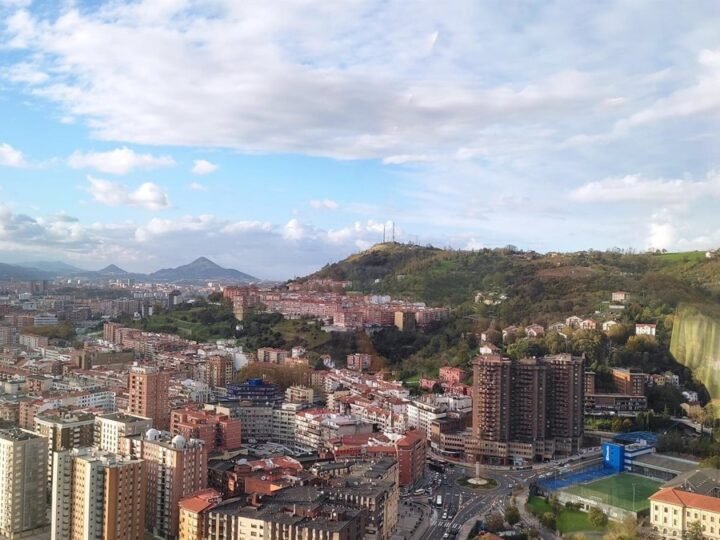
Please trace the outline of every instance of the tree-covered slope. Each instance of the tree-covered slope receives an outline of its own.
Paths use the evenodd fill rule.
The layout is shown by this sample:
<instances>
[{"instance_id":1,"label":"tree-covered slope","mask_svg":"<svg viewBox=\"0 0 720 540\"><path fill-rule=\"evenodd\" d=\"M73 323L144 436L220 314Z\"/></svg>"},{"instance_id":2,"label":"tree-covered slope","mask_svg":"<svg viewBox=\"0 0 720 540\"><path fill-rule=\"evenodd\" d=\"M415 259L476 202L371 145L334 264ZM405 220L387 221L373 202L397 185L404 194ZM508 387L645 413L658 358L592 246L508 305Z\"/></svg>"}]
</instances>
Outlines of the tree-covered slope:
<instances>
[{"instance_id":1,"label":"tree-covered slope","mask_svg":"<svg viewBox=\"0 0 720 540\"><path fill-rule=\"evenodd\" d=\"M572 314L584 315L593 313L609 302L611 291L624 290L632 294L635 302L645 305L665 305L674 307L681 302L693 302L717 299L720 292L720 259L706 259L704 253L694 252L679 254L627 254L616 252L587 252L545 255L501 249L470 251L441 250L436 248L386 243L327 266L310 277L327 278L352 281L354 290L366 293L385 294L440 305L456 306L475 303L477 293L500 302L489 307L479 301L477 310L514 323L540 318L541 323Z\"/></svg>"}]
</instances>

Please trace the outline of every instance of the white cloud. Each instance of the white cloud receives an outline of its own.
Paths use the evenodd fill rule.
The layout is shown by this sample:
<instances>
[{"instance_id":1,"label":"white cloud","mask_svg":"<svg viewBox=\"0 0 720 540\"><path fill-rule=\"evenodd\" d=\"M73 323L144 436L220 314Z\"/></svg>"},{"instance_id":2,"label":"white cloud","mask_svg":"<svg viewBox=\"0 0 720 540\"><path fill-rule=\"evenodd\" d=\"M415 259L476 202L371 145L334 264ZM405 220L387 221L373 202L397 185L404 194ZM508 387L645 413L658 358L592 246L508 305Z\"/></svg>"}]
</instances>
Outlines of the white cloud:
<instances>
[{"instance_id":1,"label":"white cloud","mask_svg":"<svg viewBox=\"0 0 720 540\"><path fill-rule=\"evenodd\" d=\"M330 199L321 199L317 200L310 200L309 203L312 208L316 209L335 210L339 208L339 204L335 201Z\"/></svg>"},{"instance_id":2,"label":"white cloud","mask_svg":"<svg viewBox=\"0 0 720 540\"><path fill-rule=\"evenodd\" d=\"M27 166L27 163L21 151L14 148L7 143L0 143L0 166L5 166L18 168Z\"/></svg>"},{"instance_id":3,"label":"white cloud","mask_svg":"<svg viewBox=\"0 0 720 540\"><path fill-rule=\"evenodd\" d=\"M75 9L73 2L55 11L20 11L8 19L7 40L31 69L50 78L35 85L34 93L60 105L68 115L84 119L98 138L135 143L234 148L246 152L290 152L342 158L379 158L391 163L421 162L436 154L450 155L488 126L503 124L531 125L540 120L565 121L575 118L575 107L602 97L604 84L582 68L555 62L531 71L517 65L517 77L507 77L514 60L501 62L488 52L486 39L499 39L498 30L480 13L470 17L470 2L462 3L457 10L436 10L429 5L413 6L414 20L407 22L407 5L366 0L337 3L274 2L250 5L229 0L161 3L148 0ZM368 17L378 25L368 33ZM524 52L515 50L511 54L524 59ZM471 70L463 57L474 59ZM322 22L333 19L332 29Z\"/></svg>"},{"instance_id":4,"label":"white cloud","mask_svg":"<svg viewBox=\"0 0 720 540\"><path fill-rule=\"evenodd\" d=\"M703 49L698 56L699 73L694 83L680 88L669 95L656 100L649 106L633 114L623 125L635 126L680 117L685 117L702 114L711 114L720 112L720 49L714 50Z\"/></svg>"},{"instance_id":5,"label":"white cloud","mask_svg":"<svg viewBox=\"0 0 720 540\"><path fill-rule=\"evenodd\" d=\"M666 249L671 248L676 245L678 238L677 232L675 227L672 223L666 222L650 222L649 226L648 243L647 247L651 249Z\"/></svg>"},{"instance_id":6,"label":"white cloud","mask_svg":"<svg viewBox=\"0 0 720 540\"><path fill-rule=\"evenodd\" d=\"M198 175L206 175L215 172L219 167L215 164L203 159L199 160L195 160L192 170L192 173Z\"/></svg>"},{"instance_id":7,"label":"white cloud","mask_svg":"<svg viewBox=\"0 0 720 540\"><path fill-rule=\"evenodd\" d=\"M48 80L49 76L45 73L36 69L37 68L30 63L18 63L5 70L7 78L12 82L21 83L25 83L31 85L44 83Z\"/></svg>"},{"instance_id":8,"label":"white cloud","mask_svg":"<svg viewBox=\"0 0 720 540\"><path fill-rule=\"evenodd\" d=\"M0 7L17 8L25 7L29 6L32 2L32 0L0 0Z\"/></svg>"},{"instance_id":9,"label":"white cloud","mask_svg":"<svg viewBox=\"0 0 720 540\"><path fill-rule=\"evenodd\" d=\"M188 189L195 191L207 191L207 188L208 189L206 185L198 182L192 182L187 185Z\"/></svg>"},{"instance_id":10,"label":"white cloud","mask_svg":"<svg viewBox=\"0 0 720 540\"><path fill-rule=\"evenodd\" d=\"M639 175L629 175L617 178L608 178L598 181L585 184L573 190L570 194L570 198L575 201L588 203L607 202L632 202L651 203L684 204L704 196L715 197L720 197L720 171L711 171L705 180L697 181L686 179L653 179L645 178Z\"/></svg>"},{"instance_id":11,"label":"white cloud","mask_svg":"<svg viewBox=\"0 0 720 540\"><path fill-rule=\"evenodd\" d=\"M135 206L149 210L159 210L167 208L170 206L169 200L164 190L156 184L148 182L143 183L135 189L131 190L125 185L120 183L92 177L88 176L88 191L96 201L102 204L110 206L117 206L124 205Z\"/></svg>"},{"instance_id":12,"label":"white cloud","mask_svg":"<svg viewBox=\"0 0 720 540\"><path fill-rule=\"evenodd\" d=\"M118 175L125 175L136 169L147 170L176 165L174 159L169 156L155 156L149 153L140 154L126 147L122 147L106 152L84 152L77 151L68 157L68 165L74 169L85 169L90 168L103 172Z\"/></svg>"},{"instance_id":13,"label":"white cloud","mask_svg":"<svg viewBox=\"0 0 720 540\"><path fill-rule=\"evenodd\" d=\"M283 229L283 235L285 239L294 241L303 239L307 233L305 226L297 219L293 218L286 223Z\"/></svg>"}]
</instances>

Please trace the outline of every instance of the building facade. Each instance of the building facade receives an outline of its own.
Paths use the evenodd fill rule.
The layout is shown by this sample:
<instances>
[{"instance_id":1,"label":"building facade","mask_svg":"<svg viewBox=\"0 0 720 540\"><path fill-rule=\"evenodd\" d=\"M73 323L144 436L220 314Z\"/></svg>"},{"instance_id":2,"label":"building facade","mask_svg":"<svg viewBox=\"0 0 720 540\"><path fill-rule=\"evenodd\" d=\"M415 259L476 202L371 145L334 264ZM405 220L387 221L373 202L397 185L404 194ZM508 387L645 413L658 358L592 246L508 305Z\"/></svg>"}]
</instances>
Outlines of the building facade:
<instances>
[{"instance_id":1,"label":"building facade","mask_svg":"<svg viewBox=\"0 0 720 540\"><path fill-rule=\"evenodd\" d=\"M584 378L583 359L566 354L561 354L538 359L531 358L514 361L498 356L480 356L474 360L473 393L472 438L467 442L466 452L479 461L491 463L503 463L549 459L559 455L570 455L578 452L583 434Z\"/></svg>"},{"instance_id":2,"label":"building facade","mask_svg":"<svg viewBox=\"0 0 720 540\"><path fill-rule=\"evenodd\" d=\"M133 366L130 370L128 384L128 413L135 415L151 418L154 426L159 429L169 429L169 400L168 391L170 383L170 373L153 366Z\"/></svg>"},{"instance_id":3,"label":"building facade","mask_svg":"<svg viewBox=\"0 0 720 540\"><path fill-rule=\"evenodd\" d=\"M142 540L145 535L145 500L146 494L142 460L126 458L114 453L100 451L96 449L83 448L56 452L54 458L52 504L52 540L73 540L77 539L98 540Z\"/></svg>"},{"instance_id":4,"label":"building facade","mask_svg":"<svg viewBox=\"0 0 720 540\"><path fill-rule=\"evenodd\" d=\"M0 429L0 537L10 539L22 538L48 530L47 513L47 456L48 440L32 432L16 428Z\"/></svg>"},{"instance_id":5,"label":"building facade","mask_svg":"<svg viewBox=\"0 0 720 540\"><path fill-rule=\"evenodd\" d=\"M187 440L182 436L150 429L144 435L125 438L123 442L123 454L140 457L145 463L146 488L147 492L146 503L146 528L157 536L168 539L176 539L179 534L179 501L183 498L207 487L207 451L202 441L194 439Z\"/></svg>"}]
</instances>

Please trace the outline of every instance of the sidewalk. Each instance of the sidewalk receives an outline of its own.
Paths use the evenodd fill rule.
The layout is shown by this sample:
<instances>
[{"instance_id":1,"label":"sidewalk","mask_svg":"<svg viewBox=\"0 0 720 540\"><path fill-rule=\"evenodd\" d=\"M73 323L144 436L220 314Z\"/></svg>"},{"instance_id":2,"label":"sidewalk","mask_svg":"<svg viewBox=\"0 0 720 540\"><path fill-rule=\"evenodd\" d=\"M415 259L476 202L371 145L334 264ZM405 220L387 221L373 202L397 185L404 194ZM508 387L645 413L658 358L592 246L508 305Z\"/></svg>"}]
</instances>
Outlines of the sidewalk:
<instances>
[{"instance_id":1,"label":"sidewalk","mask_svg":"<svg viewBox=\"0 0 720 540\"><path fill-rule=\"evenodd\" d=\"M395 531L395 535L404 537L409 540L419 540L430 523L428 515L423 506L413 501L405 500L400 503L398 521Z\"/></svg>"}]
</instances>

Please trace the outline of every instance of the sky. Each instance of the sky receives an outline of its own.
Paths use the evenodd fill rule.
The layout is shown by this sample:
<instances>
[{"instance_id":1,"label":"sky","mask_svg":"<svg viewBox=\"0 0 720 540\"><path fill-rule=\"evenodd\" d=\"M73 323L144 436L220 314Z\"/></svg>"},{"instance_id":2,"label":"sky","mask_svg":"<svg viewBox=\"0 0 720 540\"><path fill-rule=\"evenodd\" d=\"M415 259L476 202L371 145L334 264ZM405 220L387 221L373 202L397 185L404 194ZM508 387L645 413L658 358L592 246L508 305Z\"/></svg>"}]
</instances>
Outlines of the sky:
<instances>
[{"instance_id":1,"label":"sky","mask_svg":"<svg viewBox=\"0 0 720 540\"><path fill-rule=\"evenodd\" d=\"M185 264L199 255L263 278L280 279L301 275L379 242L394 221L397 241L466 249L512 245L542 252L614 248L686 250L720 248L720 3L716 1L600 0L591 3L572 0L341 0L150 0L142 1L0 0L0 261L62 260L92 270L113 263L133 272Z\"/></svg>"}]
</instances>

